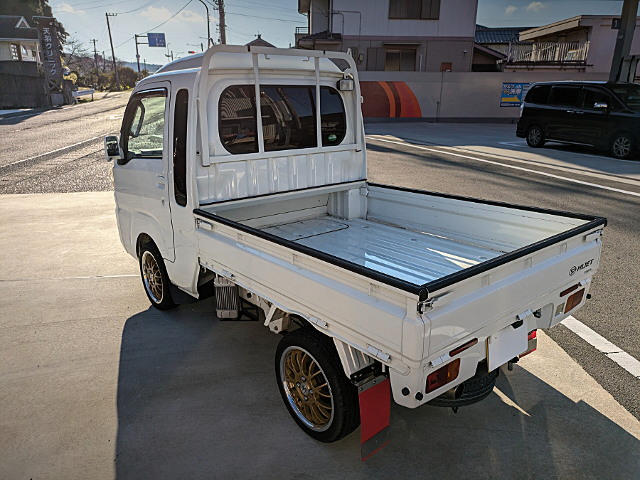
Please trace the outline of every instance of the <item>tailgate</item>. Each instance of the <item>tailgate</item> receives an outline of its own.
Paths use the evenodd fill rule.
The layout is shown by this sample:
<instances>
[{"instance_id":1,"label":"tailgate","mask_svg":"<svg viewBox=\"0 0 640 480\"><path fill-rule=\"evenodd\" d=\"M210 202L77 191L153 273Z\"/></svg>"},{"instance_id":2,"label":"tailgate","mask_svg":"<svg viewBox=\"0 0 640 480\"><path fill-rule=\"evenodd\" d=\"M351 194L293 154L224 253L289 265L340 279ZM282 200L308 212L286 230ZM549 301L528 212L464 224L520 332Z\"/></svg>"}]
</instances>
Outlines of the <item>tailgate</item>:
<instances>
[{"instance_id":1,"label":"tailgate","mask_svg":"<svg viewBox=\"0 0 640 480\"><path fill-rule=\"evenodd\" d=\"M425 356L430 356L471 334L490 325L492 330L499 329L516 321L516 315L529 313L529 330L536 328L548 328L556 324L581 307L586 298L592 277L599 265L601 249L601 226L596 226L592 231L580 234L476 275L432 294L426 305L424 316L430 321L430 336L425 341ZM576 292L584 289L580 302L566 311L566 303L571 292L559 295L571 287Z\"/></svg>"}]
</instances>

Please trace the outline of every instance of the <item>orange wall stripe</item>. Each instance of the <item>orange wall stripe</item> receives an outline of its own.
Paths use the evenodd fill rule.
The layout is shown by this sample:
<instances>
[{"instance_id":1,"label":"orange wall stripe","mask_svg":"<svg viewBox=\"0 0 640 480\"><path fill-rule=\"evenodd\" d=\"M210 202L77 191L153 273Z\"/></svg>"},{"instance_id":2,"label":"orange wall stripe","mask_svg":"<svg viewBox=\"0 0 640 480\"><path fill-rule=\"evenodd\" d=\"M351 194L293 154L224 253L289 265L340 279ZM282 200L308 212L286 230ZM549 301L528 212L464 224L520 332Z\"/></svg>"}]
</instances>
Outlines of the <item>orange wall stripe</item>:
<instances>
[{"instance_id":1,"label":"orange wall stripe","mask_svg":"<svg viewBox=\"0 0 640 480\"><path fill-rule=\"evenodd\" d=\"M384 90L387 95L389 101L390 107L389 117L395 117L396 105L396 104L393 93L390 88L387 84L387 82L378 81L378 83Z\"/></svg>"},{"instance_id":2,"label":"orange wall stripe","mask_svg":"<svg viewBox=\"0 0 640 480\"><path fill-rule=\"evenodd\" d=\"M406 83L397 81L398 82L393 82L399 95L401 106L401 117L422 117L420 105L414 93Z\"/></svg>"}]
</instances>

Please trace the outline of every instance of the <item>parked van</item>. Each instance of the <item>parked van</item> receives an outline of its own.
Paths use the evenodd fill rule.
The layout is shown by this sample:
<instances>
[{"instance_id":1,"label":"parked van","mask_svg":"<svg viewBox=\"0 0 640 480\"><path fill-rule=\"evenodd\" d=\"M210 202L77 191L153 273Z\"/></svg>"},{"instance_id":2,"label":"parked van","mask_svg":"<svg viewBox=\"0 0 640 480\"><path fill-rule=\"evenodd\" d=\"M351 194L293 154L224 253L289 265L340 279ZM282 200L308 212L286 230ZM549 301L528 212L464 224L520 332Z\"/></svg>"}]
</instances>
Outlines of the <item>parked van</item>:
<instances>
[{"instance_id":1,"label":"parked van","mask_svg":"<svg viewBox=\"0 0 640 480\"><path fill-rule=\"evenodd\" d=\"M526 138L528 145L534 148L542 147L547 140L590 145L609 152L614 158L627 159L636 155L640 137L640 85L628 83L584 82L563 81L532 84L522 105L516 135L521 138Z\"/></svg>"}]
</instances>

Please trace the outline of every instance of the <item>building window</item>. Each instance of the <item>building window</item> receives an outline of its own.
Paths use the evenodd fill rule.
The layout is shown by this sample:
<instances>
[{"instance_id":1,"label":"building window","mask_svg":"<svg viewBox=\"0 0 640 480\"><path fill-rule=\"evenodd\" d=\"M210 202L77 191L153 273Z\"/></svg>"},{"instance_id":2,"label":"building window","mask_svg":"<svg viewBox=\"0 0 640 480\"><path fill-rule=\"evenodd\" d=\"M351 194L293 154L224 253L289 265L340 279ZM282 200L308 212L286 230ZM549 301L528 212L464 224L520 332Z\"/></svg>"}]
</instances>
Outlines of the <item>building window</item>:
<instances>
[{"instance_id":1,"label":"building window","mask_svg":"<svg viewBox=\"0 0 640 480\"><path fill-rule=\"evenodd\" d=\"M389 19L439 19L440 0L389 0Z\"/></svg>"},{"instance_id":2,"label":"building window","mask_svg":"<svg viewBox=\"0 0 640 480\"><path fill-rule=\"evenodd\" d=\"M20 60L19 51L19 45L15 44L10 44L11 59L14 60Z\"/></svg>"},{"instance_id":3,"label":"building window","mask_svg":"<svg viewBox=\"0 0 640 480\"><path fill-rule=\"evenodd\" d=\"M386 49L385 62L384 71L415 71L416 59L416 49Z\"/></svg>"}]
</instances>

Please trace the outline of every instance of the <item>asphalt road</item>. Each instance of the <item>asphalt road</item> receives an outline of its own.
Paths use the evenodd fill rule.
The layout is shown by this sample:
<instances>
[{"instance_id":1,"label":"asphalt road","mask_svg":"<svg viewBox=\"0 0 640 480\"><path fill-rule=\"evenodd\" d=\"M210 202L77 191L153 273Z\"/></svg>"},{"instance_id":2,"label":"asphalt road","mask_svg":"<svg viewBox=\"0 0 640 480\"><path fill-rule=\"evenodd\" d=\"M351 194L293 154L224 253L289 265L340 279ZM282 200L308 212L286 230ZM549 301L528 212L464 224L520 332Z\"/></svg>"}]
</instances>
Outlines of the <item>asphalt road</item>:
<instances>
[{"instance_id":1,"label":"asphalt road","mask_svg":"<svg viewBox=\"0 0 640 480\"><path fill-rule=\"evenodd\" d=\"M6 116L0 120L0 193L57 193L87 191L102 191L112 189L109 173L110 165L104 161L103 148L103 137L108 134L118 134L129 93L123 92L108 95L101 100L35 113L23 113Z\"/></svg>"}]
</instances>

